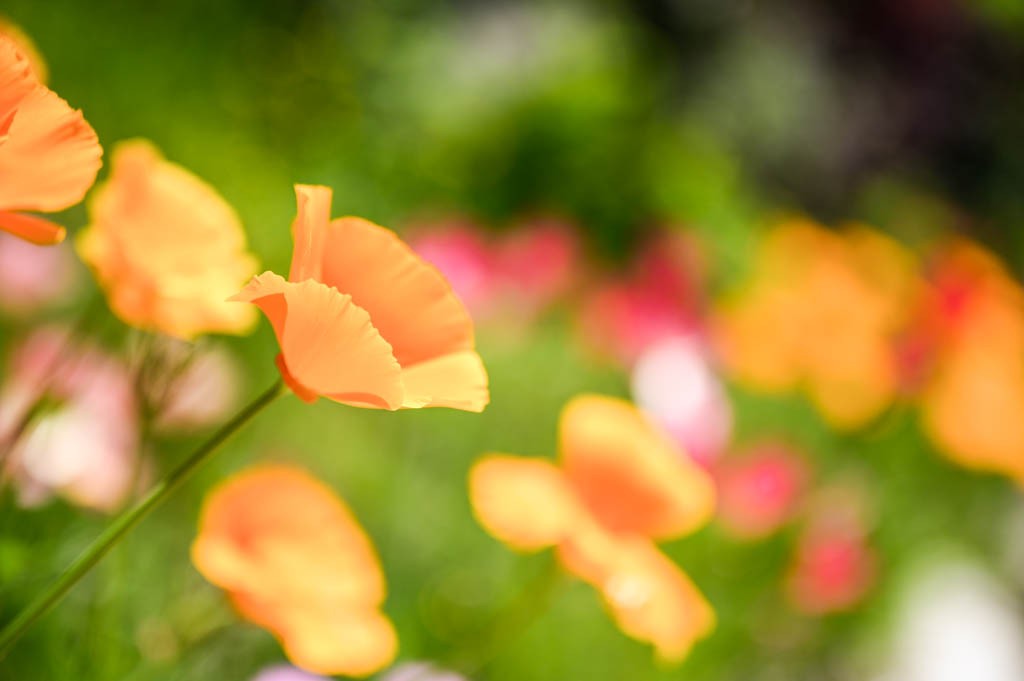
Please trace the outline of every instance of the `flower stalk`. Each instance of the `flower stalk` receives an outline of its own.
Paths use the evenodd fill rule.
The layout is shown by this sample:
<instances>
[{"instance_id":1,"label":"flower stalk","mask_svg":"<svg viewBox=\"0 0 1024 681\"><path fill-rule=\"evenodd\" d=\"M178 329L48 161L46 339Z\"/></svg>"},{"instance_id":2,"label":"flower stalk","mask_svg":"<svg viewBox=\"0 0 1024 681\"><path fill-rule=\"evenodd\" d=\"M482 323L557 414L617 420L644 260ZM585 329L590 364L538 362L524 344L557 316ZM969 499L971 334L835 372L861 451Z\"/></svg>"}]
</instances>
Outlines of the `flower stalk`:
<instances>
[{"instance_id":1,"label":"flower stalk","mask_svg":"<svg viewBox=\"0 0 1024 681\"><path fill-rule=\"evenodd\" d=\"M173 469L140 500L132 507L117 517L75 560L52 584L0 631L0 658L4 657L23 634L66 595L115 545L153 509L167 498L199 468L219 447L280 395L284 390L283 383L279 380L258 396Z\"/></svg>"}]
</instances>

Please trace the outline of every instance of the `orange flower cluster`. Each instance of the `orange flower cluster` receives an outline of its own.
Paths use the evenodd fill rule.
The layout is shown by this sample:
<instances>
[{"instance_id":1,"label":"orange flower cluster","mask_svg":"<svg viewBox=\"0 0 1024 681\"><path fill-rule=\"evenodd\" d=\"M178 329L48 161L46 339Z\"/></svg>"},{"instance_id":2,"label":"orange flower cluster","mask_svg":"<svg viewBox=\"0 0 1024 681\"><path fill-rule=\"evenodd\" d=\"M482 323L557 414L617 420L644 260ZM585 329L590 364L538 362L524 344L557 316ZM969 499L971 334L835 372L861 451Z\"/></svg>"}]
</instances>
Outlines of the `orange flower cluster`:
<instances>
[{"instance_id":1,"label":"orange flower cluster","mask_svg":"<svg viewBox=\"0 0 1024 681\"><path fill-rule=\"evenodd\" d=\"M488 532L517 550L532 551L554 546L565 569L597 588L619 627L629 636L652 643L660 657L674 662L684 658L694 642L710 633L715 623L714 611L686 575L655 546L655 541L677 538L694 531L708 521L714 507L714 488L709 476L689 460L633 406L621 400L585 394L569 402L562 413L560 425L560 466L545 460L490 453L475 464L470 475L470 495L475 514Z\"/></svg>"},{"instance_id":2,"label":"orange flower cluster","mask_svg":"<svg viewBox=\"0 0 1024 681\"><path fill-rule=\"evenodd\" d=\"M888 237L862 226L854 226L834 233L806 220L788 220L769 232L758 251L751 280L718 308L715 325L723 364L740 383L768 392L785 392L801 386L831 425L844 429L860 427L885 410L901 389L901 366L892 347L906 327L919 284L913 256Z\"/></svg>"},{"instance_id":3,"label":"orange flower cluster","mask_svg":"<svg viewBox=\"0 0 1024 681\"><path fill-rule=\"evenodd\" d=\"M0 29L0 229L37 244L54 244L64 240L65 228L39 217L26 214L22 211L57 212L80 202L93 182L101 164L102 151L95 133L81 114L42 83L30 60L14 40Z\"/></svg>"},{"instance_id":4,"label":"orange flower cluster","mask_svg":"<svg viewBox=\"0 0 1024 681\"><path fill-rule=\"evenodd\" d=\"M295 247L288 281L271 271L254 278L234 300L256 303L272 324L281 349L277 364L287 385L302 399L312 402L320 396L353 406L393 409L438 406L481 412L489 400L486 371L475 349L474 330L468 312L440 273L411 250L393 232L357 217L330 219L332 190L325 187L297 185L298 214L292 226Z\"/></svg>"},{"instance_id":5,"label":"orange flower cluster","mask_svg":"<svg viewBox=\"0 0 1024 681\"><path fill-rule=\"evenodd\" d=\"M803 387L830 425L844 429L861 427L876 417L899 396L915 397L921 409L923 428L942 453L963 466L1002 473L1024 482L1024 291L994 255L963 239L937 246L924 269L909 252L882 234L860 226L833 233L807 221L788 221L769 232L757 256L753 278L718 307L715 324L718 346L725 366L738 382L755 389L777 393Z\"/></svg>"},{"instance_id":6,"label":"orange flower cluster","mask_svg":"<svg viewBox=\"0 0 1024 681\"><path fill-rule=\"evenodd\" d=\"M246 471L219 485L208 497L201 513L199 534L192 548L193 563L208 580L226 590L241 616L273 632L280 640L289 659L298 666L315 673L365 676L380 670L394 658L398 645L393 626L380 609L385 596L384 577L371 543L342 501L325 485L302 470L286 466L267 466Z\"/></svg>"}]
</instances>

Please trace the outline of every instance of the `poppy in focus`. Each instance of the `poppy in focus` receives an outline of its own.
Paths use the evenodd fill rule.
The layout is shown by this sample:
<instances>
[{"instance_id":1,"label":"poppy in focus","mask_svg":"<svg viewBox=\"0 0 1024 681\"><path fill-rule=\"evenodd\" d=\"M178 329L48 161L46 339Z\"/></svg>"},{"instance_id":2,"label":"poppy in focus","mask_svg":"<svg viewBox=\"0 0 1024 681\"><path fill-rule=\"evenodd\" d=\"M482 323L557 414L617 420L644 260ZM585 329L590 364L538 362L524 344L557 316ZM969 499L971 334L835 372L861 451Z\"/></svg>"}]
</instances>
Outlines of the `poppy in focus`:
<instances>
[{"instance_id":1,"label":"poppy in focus","mask_svg":"<svg viewBox=\"0 0 1024 681\"><path fill-rule=\"evenodd\" d=\"M385 597L385 584L379 561L369 540L347 507L327 486L303 470L287 466L271 465L245 470L216 487L207 497L200 516L199 533L192 547L193 562L206 579L227 591L240 616L272 632L280 641L288 658L300 668L318 674L369 675L387 666L396 655L397 641L393 626L380 609Z\"/></svg>"},{"instance_id":2,"label":"poppy in focus","mask_svg":"<svg viewBox=\"0 0 1024 681\"><path fill-rule=\"evenodd\" d=\"M475 349L474 328L468 313L441 273L414 253L394 232L357 217L330 219L332 191L326 187L297 185L298 214L293 224L294 251L288 280L270 271L256 277L233 299L257 304L271 323L281 349L276 362L287 385L301 398L312 403L320 396L349 405L393 410L434 406L481 412L489 400L486 369Z\"/></svg>"},{"instance_id":3,"label":"poppy in focus","mask_svg":"<svg viewBox=\"0 0 1024 681\"><path fill-rule=\"evenodd\" d=\"M645 419L644 415L626 401L588 394L571 400L563 411L560 423L560 466L549 461L490 453L475 464L470 474L470 496L476 516L489 533L518 550L531 551L554 546L564 569L596 587L619 627L627 635L652 644L660 657L674 662L684 658L693 644L712 630L716 618L709 604L679 567L657 549L654 541L678 538L706 524L714 507L714 489L708 474L678 451L670 439Z\"/></svg>"},{"instance_id":4,"label":"poppy in focus","mask_svg":"<svg viewBox=\"0 0 1024 681\"><path fill-rule=\"evenodd\" d=\"M33 243L43 245L59 243L65 236L65 229L54 223L23 211L53 212L60 211L80 202L94 181L101 164L102 151L95 133L81 113L40 82L30 60L19 48L16 42L0 30L0 229Z\"/></svg>"},{"instance_id":5,"label":"poppy in focus","mask_svg":"<svg viewBox=\"0 0 1024 681\"><path fill-rule=\"evenodd\" d=\"M153 145L141 139L119 143L113 153L111 176L89 197L90 224L77 240L79 254L93 270L115 314L127 324L184 339L207 333L245 333L251 328L256 318L249 309L225 301L258 268L255 259L246 250L244 230L234 209L210 186L183 167L165 160Z\"/></svg>"}]
</instances>

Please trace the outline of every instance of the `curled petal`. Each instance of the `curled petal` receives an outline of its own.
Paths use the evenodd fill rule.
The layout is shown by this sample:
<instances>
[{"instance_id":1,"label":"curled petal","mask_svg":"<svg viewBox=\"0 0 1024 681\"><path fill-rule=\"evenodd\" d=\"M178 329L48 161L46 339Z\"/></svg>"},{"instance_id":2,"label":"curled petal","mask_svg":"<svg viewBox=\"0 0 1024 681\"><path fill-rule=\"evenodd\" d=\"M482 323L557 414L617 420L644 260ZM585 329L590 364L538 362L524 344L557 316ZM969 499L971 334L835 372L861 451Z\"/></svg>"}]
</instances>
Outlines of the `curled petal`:
<instances>
[{"instance_id":1,"label":"curled petal","mask_svg":"<svg viewBox=\"0 0 1024 681\"><path fill-rule=\"evenodd\" d=\"M573 399L563 410L560 427L561 454L567 478L583 499L587 507L603 525L613 531L635 533L656 539L677 537L695 529L708 521L714 508L715 492L710 476L689 459L635 407L623 400L593 395L585 395Z\"/></svg>"},{"instance_id":2,"label":"curled petal","mask_svg":"<svg viewBox=\"0 0 1024 681\"><path fill-rule=\"evenodd\" d=\"M95 133L80 111L73 110L62 98L39 84L19 102L6 130L6 137L0 145L0 207L7 209L58 211L78 203L92 184L100 167L102 151Z\"/></svg>"},{"instance_id":3,"label":"curled petal","mask_svg":"<svg viewBox=\"0 0 1024 681\"><path fill-rule=\"evenodd\" d=\"M316 281L288 282L278 275L268 272L254 278L233 300L255 303L262 310L272 324L280 346L288 380L299 387L300 396L321 395L333 400L353 405L397 409L402 406L404 395L400 368L393 355L391 348L374 326L368 313L353 302L351 297Z\"/></svg>"},{"instance_id":4,"label":"curled petal","mask_svg":"<svg viewBox=\"0 0 1024 681\"><path fill-rule=\"evenodd\" d=\"M480 523L494 536L515 548L526 551L535 550L556 544L570 535L583 519L584 513L578 500L559 469L549 461L504 455L493 454L484 457L473 466L469 479L471 504Z\"/></svg>"}]
</instances>

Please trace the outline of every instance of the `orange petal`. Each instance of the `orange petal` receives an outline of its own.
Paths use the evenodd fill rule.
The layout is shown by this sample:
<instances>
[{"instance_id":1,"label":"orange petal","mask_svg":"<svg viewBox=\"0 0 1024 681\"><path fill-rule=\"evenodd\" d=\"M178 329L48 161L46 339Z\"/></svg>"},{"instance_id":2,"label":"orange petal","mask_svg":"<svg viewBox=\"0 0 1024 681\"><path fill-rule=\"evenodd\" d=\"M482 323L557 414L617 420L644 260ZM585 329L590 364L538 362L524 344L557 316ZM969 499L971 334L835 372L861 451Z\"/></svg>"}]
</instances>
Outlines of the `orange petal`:
<instances>
[{"instance_id":1,"label":"orange petal","mask_svg":"<svg viewBox=\"0 0 1024 681\"><path fill-rule=\"evenodd\" d=\"M561 471L549 461L496 454L490 454L477 461L471 470L469 481L471 503L476 517L489 533L513 547L525 551L535 550L556 544L571 534L584 517L584 511Z\"/></svg>"},{"instance_id":2,"label":"orange petal","mask_svg":"<svg viewBox=\"0 0 1024 681\"><path fill-rule=\"evenodd\" d=\"M294 282L300 282L309 279L322 280L322 271L327 234L329 229L332 192L330 188L322 186L296 185L297 214L292 226L294 247L291 267L288 279Z\"/></svg>"},{"instance_id":3,"label":"orange petal","mask_svg":"<svg viewBox=\"0 0 1024 681\"><path fill-rule=\"evenodd\" d=\"M384 597L384 583L377 559L369 540L345 505L330 488L302 469L285 465L265 465L246 470L221 483L208 495L201 510L198 536L191 553L198 569L212 582L227 589L254 594L265 594L283 599L328 598L365 608L381 604Z\"/></svg>"},{"instance_id":4,"label":"orange petal","mask_svg":"<svg viewBox=\"0 0 1024 681\"><path fill-rule=\"evenodd\" d=\"M32 70L31 63L28 57L9 36L0 35L0 145L7 132L13 116L18 106L25 97L37 87L39 83Z\"/></svg>"},{"instance_id":5,"label":"orange petal","mask_svg":"<svg viewBox=\"0 0 1024 681\"><path fill-rule=\"evenodd\" d=\"M61 226L39 217L9 212L0 212L0 230L6 231L25 240L38 245L54 245L63 241L67 231Z\"/></svg>"},{"instance_id":6,"label":"orange petal","mask_svg":"<svg viewBox=\"0 0 1024 681\"><path fill-rule=\"evenodd\" d=\"M355 613L337 609L325 602L321 607L297 609L292 612L282 639L282 644L289 659L297 666L313 673L326 675L367 676L381 670L392 662L396 655L398 646L397 636L391 623L385 616L373 611Z\"/></svg>"},{"instance_id":7,"label":"orange petal","mask_svg":"<svg viewBox=\"0 0 1024 681\"><path fill-rule=\"evenodd\" d=\"M395 409L402 406L404 395L400 369L387 342L380 336L366 311L354 304L351 297L316 281L289 282L270 271L252 280L233 300L252 302L259 306L273 326L290 379L308 391L347 404Z\"/></svg>"},{"instance_id":8,"label":"orange petal","mask_svg":"<svg viewBox=\"0 0 1024 681\"><path fill-rule=\"evenodd\" d=\"M592 531L578 535L574 540L560 545L559 556L566 568L595 587L599 591L617 624L626 635L653 644L659 656L668 661L682 661L696 641L708 635L716 625L714 611L689 578L648 540L642 538L617 536L602 531L596 527Z\"/></svg>"},{"instance_id":9,"label":"orange petal","mask_svg":"<svg viewBox=\"0 0 1024 681\"><path fill-rule=\"evenodd\" d=\"M45 211L58 211L78 203L92 184L100 167L102 151L95 133L79 111L74 110L56 94L39 84L19 102L0 149L0 208Z\"/></svg>"},{"instance_id":10,"label":"orange petal","mask_svg":"<svg viewBox=\"0 0 1024 681\"><path fill-rule=\"evenodd\" d=\"M384 598L383 576L371 544L346 507L330 489L305 472L288 466L268 466L245 471L217 487L204 504L200 520L200 531L192 550L193 562L208 580L228 590L241 616L277 634L292 661L308 670L323 673L367 674L387 664L395 655L396 639L390 623L378 610Z\"/></svg>"},{"instance_id":11,"label":"orange petal","mask_svg":"<svg viewBox=\"0 0 1024 681\"><path fill-rule=\"evenodd\" d=\"M327 188L298 186L300 213L295 225L296 247L292 268L294 274L317 274L314 262L321 250L323 255L319 280L351 296L358 306L368 311L376 327L393 348L396 358L403 368L460 351L472 350L474 345L473 326L468 313L440 272L417 255L391 231L359 218L341 218L324 225L324 204L331 196Z\"/></svg>"},{"instance_id":12,"label":"orange petal","mask_svg":"<svg viewBox=\"0 0 1024 681\"><path fill-rule=\"evenodd\" d=\"M488 377L482 361L475 351L462 351L416 364L401 371L406 395L403 407L447 407L480 413L489 402Z\"/></svg>"},{"instance_id":13,"label":"orange petal","mask_svg":"<svg viewBox=\"0 0 1024 681\"><path fill-rule=\"evenodd\" d=\"M638 533L653 538L668 538L680 536L707 522L714 508L714 487L709 475L689 459L634 406L623 400L593 395L585 395L573 399L563 410L560 425L561 454L567 478L599 521L613 531Z\"/></svg>"}]
</instances>

